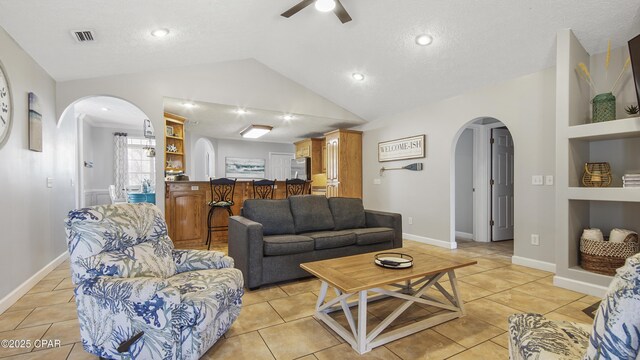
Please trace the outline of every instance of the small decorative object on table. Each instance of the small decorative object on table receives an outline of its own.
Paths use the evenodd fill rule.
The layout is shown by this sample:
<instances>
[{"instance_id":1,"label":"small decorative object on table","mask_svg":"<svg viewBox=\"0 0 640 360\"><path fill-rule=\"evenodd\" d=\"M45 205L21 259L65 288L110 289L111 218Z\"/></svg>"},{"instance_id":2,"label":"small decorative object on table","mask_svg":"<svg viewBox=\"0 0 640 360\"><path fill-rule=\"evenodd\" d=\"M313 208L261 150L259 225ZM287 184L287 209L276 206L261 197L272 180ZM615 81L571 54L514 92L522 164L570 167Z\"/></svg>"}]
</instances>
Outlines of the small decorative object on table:
<instances>
[{"instance_id":1,"label":"small decorative object on table","mask_svg":"<svg viewBox=\"0 0 640 360\"><path fill-rule=\"evenodd\" d=\"M632 116L637 115L640 113L640 110L638 106L634 105L630 105L627 107L625 107L625 111L628 115Z\"/></svg>"},{"instance_id":2,"label":"small decorative object on table","mask_svg":"<svg viewBox=\"0 0 640 360\"><path fill-rule=\"evenodd\" d=\"M584 169L584 173L582 179L582 184L586 187L607 187L611 184L612 180L611 170L609 163L605 162L599 162L597 163L585 163Z\"/></svg>"},{"instance_id":3,"label":"small decorative object on table","mask_svg":"<svg viewBox=\"0 0 640 360\"><path fill-rule=\"evenodd\" d=\"M629 67L630 63L630 58L628 58L623 67L618 77L609 91L603 93L599 93L587 67L584 63L579 63L576 70L582 79L584 79L591 88L597 95L592 99L592 122L602 122L616 119L616 99L613 93L625 72ZM605 64L605 71L608 71L610 61L611 47L611 43L609 40L609 44Z\"/></svg>"},{"instance_id":4,"label":"small decorative object on table","mask_svg":"<svg viewBox=\"0 0 640 360\"><path fill-rule=\"evenodd\" d=\"M594 238L594 231L600 231L597 229L585 229L580 240L580 264L583 269L600 274L611 275L615 275L616 269L624 265L626 259L640 251L640 244L637 233L633 231L621 229L613 229L609 237L605 237L604 240L599 240L597 234Z\"/></svg>"},{"instance_id":5,"label":"small decorative object on table","mask_svg":"<svg viewBox=\"0 0 640 360\"><path fill-rule=\"evenodd\" d=\"M167 152L176 153L177 151L177 147L173 144L169 144L167 147Z\"/></svg>"},{"instance_id":6,"label":"small decorative object on table","mask_svg":"<svg viewBox=\"0 0 640 360\"><path fill-rule=\"evenodd\" d=\"M635 170L637 171L630 171L623 175L623 188L640 188L640 171Z\"/></svg>"},{"instance_id":7,"label":"small decorative object on table","mask_svg":"<svg viewBox=\"0 0 640 360\"><path fill-rule=\"evenodd\" d=\"M379 266L392 269L404 269L409 268L413 266L413 257L407 254L388 252L383 253L379 253L375 255L374 263Z\"/></svg>"}]
</instances>

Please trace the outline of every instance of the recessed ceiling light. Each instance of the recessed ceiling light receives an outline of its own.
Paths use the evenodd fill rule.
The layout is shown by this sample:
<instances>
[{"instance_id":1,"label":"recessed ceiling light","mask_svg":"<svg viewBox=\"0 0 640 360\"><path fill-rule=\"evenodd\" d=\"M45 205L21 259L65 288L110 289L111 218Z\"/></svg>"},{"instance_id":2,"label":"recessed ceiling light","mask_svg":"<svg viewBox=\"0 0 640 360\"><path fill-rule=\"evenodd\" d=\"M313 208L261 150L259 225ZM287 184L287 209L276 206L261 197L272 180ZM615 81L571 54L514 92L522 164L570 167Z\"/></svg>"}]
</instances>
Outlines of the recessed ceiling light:
<instances>
[{"instance_id":1,"label":"recessed ceiling light","mask_svg":"<svg viewBox=\"0 0 640 360\"><path fill-rule=\"evenodd\" d=\"M335 0L316 0L315 3L315 8L319 11L323 12L327 12L331 11L335 8L336 4Z\"/></svg>"},{"instance_id":2,"label":"recessed ceiling light","mask_svg":"<svg viewBox=\"0 0 640 360\"><path fill-rule=\"evenodd\" d=\"M424 34L417 36L415 39L416 44L420 45L421 46L425 46L431 44L433 41L433 37L429 35L425 34Z\"/></svg>"},{"instance_id":3,"label":"recessed ceiling light","mask_svg":"<svg viewBox=\"0 0 640 360\"><path fill-rule=\"evenodd\" d=\"M245 138L258 138L268 133L272 130L272 126L260 125L250 125L250 126L240 132L241 136Z\"/></svg>"},{"instance_id":4,"label":"recessed ceiling light","mask_svg":"<svg viewBox=\"0 0 640 360\"><path fill-rule=\"evenodd\" d=\"M247 114L248 112L247 110L240 108L235 111L235 112L240 115Z\"/></svg>"},{"instance_id":5,"label":"recessed ceiling light","mask_svg":"<svg viewBox=\"0 0 640 360\"><path fill-rule=\"evenodd\" d=\"M283 119L287 121L293 120L294 118L294 116L289 114L287 114L283 116Z\"/></svg>"},{"instance_id":6,"label":"recessed ceiling light","mask_svg":"<svg viewBox=\"0 0 640 360\"><path fill-rule=\"evenodd\" d=\"M101 110L104 111L110 111L110 109L106 107L102 107Z\"/></svg>"},{"instance_id":7,"label":"recessed ceiling light","mask_svg":"<svg viewBox=\"0 0 640 360\"><path fill-rule=\"evenodd\" d=\"M196 104L187 102L186 103L182 103L183 106L187 108L192 108L196 107Z\"/></svg>"},{"instance_id":8,"label":"recessed ceiling light","mask_svg":"<svg viewBox=\"0 0 640 360\"><path fill-rule=\"evenodd\" d=\"M170 31L168 29L164 28L160 28L160 29L153 30L151 33L152 36L162 38L160 37L164 37L168 35Z\"/></svg>"},{"instance_id":9,"label":"recessed ceiling light","mask_svg":"<svg viewBox=\"0 0 640 360\"><path fill-rule=\"evenodd\" d=\"M365 78L364 74L360 73L353 73L352 76L353 79L357 81L363 81Z\"/></svg>"}]
</instances>

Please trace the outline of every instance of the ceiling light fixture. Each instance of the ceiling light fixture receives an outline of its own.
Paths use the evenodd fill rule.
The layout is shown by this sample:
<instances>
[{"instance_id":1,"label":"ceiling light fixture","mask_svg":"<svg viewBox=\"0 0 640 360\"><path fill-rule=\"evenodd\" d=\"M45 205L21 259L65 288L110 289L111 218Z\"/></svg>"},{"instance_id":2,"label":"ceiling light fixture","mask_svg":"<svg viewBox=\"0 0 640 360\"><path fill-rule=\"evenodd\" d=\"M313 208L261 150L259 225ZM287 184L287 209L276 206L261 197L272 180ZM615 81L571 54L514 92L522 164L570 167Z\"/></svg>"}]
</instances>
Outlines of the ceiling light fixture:
<instances>
[{"instance_id":1,"label":"ceiling light fixture","mask_svg":"<svg viewBox=\"0 0 640 360\"><path fill-rule=\"evenodd\" d=\"M366 78L365 77L362 73L353 73L352 76L353 79L357 81L362 81Z\"/></svg>"},{"instance_id":2,"label":"ceiling light fixture","mask_svg":"<svg viewBox=\"0 0 640 360\"><path fill-rule=\"evenodd\" d=\"M170 32L168 29L164 28L160 28L160 29L153 30L151 33L152 36L160 38L167 36Z\"/></svg>"},{"instance_id":3,"label":"ceiling light fixture","mask_svg":"<svg viewBox=\"0 0 640 360\"><path fill-rule=\"evenodd\" d=\"M283 116L283 119L287 121L293 120L294 118L294 116L289 114L287 114Z\"/></svg>"},{"instance_id":4,"label":"ceiling light fixture","mask_svg":"<svg viewBox=\"0 0 640 360\"><path fill-rule=\"evenodd\" d=\"M110 111L110 109L106 107L102 107L101 110L104 111Z\"/></svg>"},{"instance_id":5,"label":"ceiling light fixture","mask_svg":"<svg viewBox=\"0 0 640 360\"><path fill-rule=\"evenodd\" d=\"M192 108L196 107L196 104L187 102L186 103L182 103L183 106L187 108Z\"/></svg>"},{"instance_id":6,"label":"ceiling light fixture","mask_svg":"<svg viewBox=\"0 0 640 360\"><path fill-rule=\"evenodd\" d=\"M336 3L335 0L316 0L315 3L315 8L319 11L323 12L327 12L331 11L336 7Z\"/></svg>"},{"instance_id":7,"label":"ceiling light fixture","mask_svg":"<svg viewBox=\"0 0 640 360\"><path fill-rule=\"evenodd\" d=\"M425 34L424 34L417 36L415 39L416 44L420 45L421 46L426 46L432 43L433 41L433 37L429 35Z\"/></svg>"},{"instance_id":8,"label":"ceiling light fixture","mask_svg":"<svg viewBox=\"0 0 640 360\"><path fill-rule=\"evenodd\" d=\"M235 111L235 112L240 115L247 114L248 112L247 110L240 108Z\"/></svg>"},{"instance_id":9,"label":"ceiling light fixture","mask_svg":"<svg viewBox=\"0 0 640 360\"><path fill-rule=\"evenodd\" d=\"M240 135L245 138L251 138L253 139L258 138L268 133L273 129L271 126L263 125L250 125L250 126L246 128L240 132Z\"/></svg>"}]
</instances>

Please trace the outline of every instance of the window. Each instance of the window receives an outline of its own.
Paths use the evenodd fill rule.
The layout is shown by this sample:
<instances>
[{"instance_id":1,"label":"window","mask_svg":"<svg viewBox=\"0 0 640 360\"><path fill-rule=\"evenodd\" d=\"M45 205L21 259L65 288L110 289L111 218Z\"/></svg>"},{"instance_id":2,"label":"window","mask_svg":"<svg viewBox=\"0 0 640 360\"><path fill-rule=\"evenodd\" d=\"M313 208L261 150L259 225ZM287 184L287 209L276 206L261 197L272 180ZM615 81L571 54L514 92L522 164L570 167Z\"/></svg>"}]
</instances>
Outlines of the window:
<instances>
[{"instance_id":1,"label":"window","mask_svg":"<svg viewBox=\"0 0 640 360\"><path fill-rule=\"evenodd\" d=\"M152 184L155 183L155 157L148 157L147 154L146 148L150 146L155 148L155 139L149 139L138 137L128 137L127 142L127 189L140 189L143 180L147 179L151 180Z\"/></svg>"}]
</instances>

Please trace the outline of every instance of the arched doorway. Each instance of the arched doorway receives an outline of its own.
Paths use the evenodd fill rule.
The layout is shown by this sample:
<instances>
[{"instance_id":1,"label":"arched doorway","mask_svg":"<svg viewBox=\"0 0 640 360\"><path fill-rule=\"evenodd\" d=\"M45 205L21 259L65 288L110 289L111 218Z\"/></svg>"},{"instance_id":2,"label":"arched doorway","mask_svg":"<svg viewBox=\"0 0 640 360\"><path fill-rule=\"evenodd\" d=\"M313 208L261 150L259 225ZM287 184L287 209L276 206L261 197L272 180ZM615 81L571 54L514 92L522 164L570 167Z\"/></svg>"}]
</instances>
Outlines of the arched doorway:
<instances>
[{"instance_id":1,"label":"arched doorway","mask_svg":"<svg viewBox=\"0 0 640 360\"><path fill-rule=\"evenodd\" d=\"M126 201L128 192L138 192L148 189L146 185L150 185L150 190L152 194L156 180L155 139L153 126L144 112L130 102L120 98L109 96L91 96L76 100L65 109L59 121L72 121L76 124L77 138L77 162L76 181L77 185L76 206L80 207L110 203L114 201Z\"/></svg>"},{"instance_id":2,"label":"arched doorway","mask_svg":"<svg viewBox=\"0 0 640 360\"><path fill-rule=\"evenodd\" d=\"M459 129L452 143L451 220L451 242L468 241L487 242L513 240L514 234L514 145L512 136L505 124L494 118L484 117L471 120Z\"/></svg>"},{"instance_id":3,"label":"arched doorway","mask_svg":"<svg viewBox=\"0 0 640 360\"><path fill-rule=\"evenodd\" d=\"M206 138L199 138L194 144L193 148L192 167L193 181L207 181L211 178L215 178L215 150L211 141Z\"/></svg>"}]
</instances>

